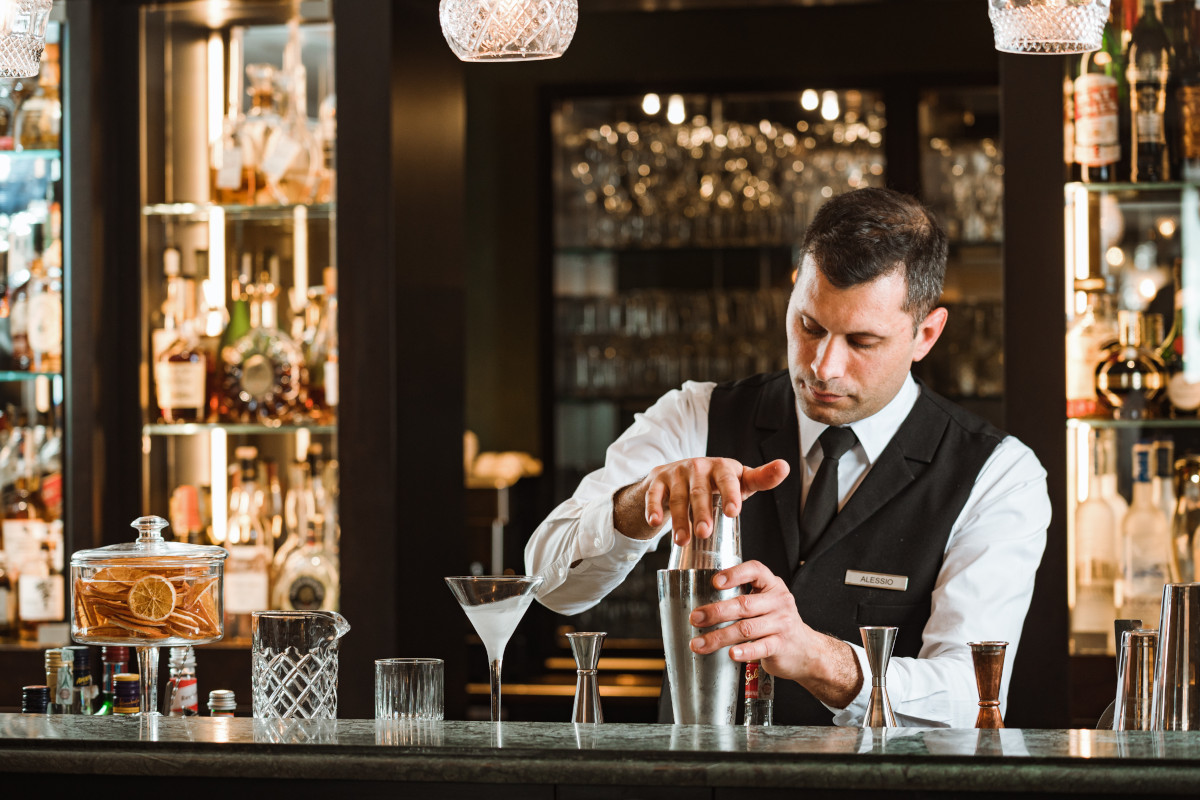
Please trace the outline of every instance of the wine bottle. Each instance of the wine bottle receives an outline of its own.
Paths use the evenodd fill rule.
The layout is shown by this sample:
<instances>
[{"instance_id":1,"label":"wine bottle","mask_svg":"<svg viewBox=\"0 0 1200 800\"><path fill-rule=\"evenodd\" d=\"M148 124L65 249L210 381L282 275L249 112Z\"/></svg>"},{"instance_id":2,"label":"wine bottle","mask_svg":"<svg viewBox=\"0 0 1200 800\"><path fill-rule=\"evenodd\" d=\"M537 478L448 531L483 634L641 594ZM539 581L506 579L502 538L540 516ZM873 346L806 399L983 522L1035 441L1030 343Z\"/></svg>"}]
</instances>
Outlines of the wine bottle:
<instances>
[{"instance_id":1,"label":"wine bottle","mask_svg":"<svg viewBox=\"0 0 1200 800\"><path fill-rule=\"evenodd\" d=\"M1117 165L1121 157L1119 130L1119 44L1111 20L1105 25L1102 41L1102 50L1082 55L1079 76L1075 79L1073 91L1074 123L1074 146L1073 159L1078 166L1080 179L1087 182L1111 182L1117 179Z\"/></svg>"},{"instance_id":2,"label":"wine bottle","mask_svg":"<svg viewBox=\"0 0 1200 800\"><path fill-rule=\"evenodd\" d=\"M1131 154L1131 182L1154 182L1170 180L1169 159L1166 132L1166 117L1172 50L1166 30L1158 14L1155 0L1142 0L1142 12L1133 30L1126 56L1127 69L1126 74L1130 92Z\"/></svg>"}]
</instances>

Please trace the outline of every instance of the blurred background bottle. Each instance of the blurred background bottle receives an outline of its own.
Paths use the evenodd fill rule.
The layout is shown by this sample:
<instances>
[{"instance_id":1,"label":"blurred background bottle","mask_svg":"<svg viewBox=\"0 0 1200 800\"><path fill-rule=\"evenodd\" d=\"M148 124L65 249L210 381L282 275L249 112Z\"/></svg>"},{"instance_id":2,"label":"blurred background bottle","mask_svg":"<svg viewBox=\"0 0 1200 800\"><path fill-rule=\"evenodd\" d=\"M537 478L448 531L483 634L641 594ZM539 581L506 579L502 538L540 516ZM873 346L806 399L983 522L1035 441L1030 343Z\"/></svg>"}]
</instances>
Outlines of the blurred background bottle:
<instances>
[{"instance_id":1,"label":"blurred background bottle","mask_svg":"<svg viewBox=\"0 0 1200 800\"><path fill-rule=\"evenodd\" d=\"M1170 578L1169 566L1171 545L1168 524L1154 495L1152 479L1152 444L1144 442L1133 446L1133 500L1122 524L1124 555L1121 595L1120 617L1126 619L1141 619L1145 628L1157 627L1160 615L1162 588Z\"/></svg>"}]
</instances>

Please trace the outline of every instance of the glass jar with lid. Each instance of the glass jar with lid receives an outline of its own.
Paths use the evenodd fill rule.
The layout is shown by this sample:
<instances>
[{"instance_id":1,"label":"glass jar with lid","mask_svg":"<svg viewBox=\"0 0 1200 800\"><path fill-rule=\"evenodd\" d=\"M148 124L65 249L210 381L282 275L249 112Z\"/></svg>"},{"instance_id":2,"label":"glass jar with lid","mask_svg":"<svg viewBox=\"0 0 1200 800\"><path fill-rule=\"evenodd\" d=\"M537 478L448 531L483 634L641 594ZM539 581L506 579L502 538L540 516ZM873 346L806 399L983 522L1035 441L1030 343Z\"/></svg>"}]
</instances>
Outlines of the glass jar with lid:
<instances>
[{"instance_id":1,"label":"glass jar with lid","mask_svg":"<svg viewBox=\"0 0 1200 800\"><path fill-rule=\"evenodd\" d=\"M165 541L161 533L168 523L158 516L140 517L131 524L139 533L136 541L76 552L71 559L72 611L72 639L81 644L136 646L138 650L143 713L154 713L158 647L205 644L223 637L223 566L227 553L223 548Z\"/></svg>"}]
</instances>

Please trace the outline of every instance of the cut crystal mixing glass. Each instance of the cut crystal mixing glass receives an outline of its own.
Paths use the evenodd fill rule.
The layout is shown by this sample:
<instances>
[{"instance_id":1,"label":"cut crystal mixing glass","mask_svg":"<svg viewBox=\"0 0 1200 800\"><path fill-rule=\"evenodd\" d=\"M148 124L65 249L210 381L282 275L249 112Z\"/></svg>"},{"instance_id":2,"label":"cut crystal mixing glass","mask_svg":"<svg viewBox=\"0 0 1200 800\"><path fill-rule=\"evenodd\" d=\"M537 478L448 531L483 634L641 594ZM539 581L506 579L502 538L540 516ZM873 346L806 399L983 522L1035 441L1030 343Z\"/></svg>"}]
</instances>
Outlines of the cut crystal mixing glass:
<instances>
[{"instance_id":1,"label":"cut crystal mixing glass","mask_svg":"<svg viewBox=\"0 0 1200 800\"><path fill-rule=\"evenodd\" d=\"M500 722L501 672L504 650L511 636L533 599L535 590L543 583L544 578L531 576L463 576L444 579L485 645L490 663L491 717L492 722Z\"/></svg>"},{"instance_id":2,"label":"cut crystal mixing glass","mask_svg":"<svg viewBox=\"0 0 1200 800\"><path fill-rule=\"evenodd\" d=\"M1039 54L1063 54L1088 52L1100 49L1104 24L1109 15L1111 0L988 0L989 14L994 30L995 46L1000 52Z\"/></svg>"},{"instance_id":3,"label":"cut crystal mixing glass","mask_svg":"<svg viewBox=\"0 0 1200 800\"><path fill-rule=\"evenodd\" d=\"M337 715L338 660L339 639L351 629L347 620L335 611L261 611L252 613L252 688L253 716L257 719L335 719Z\"/></svg>"}]
</instances>

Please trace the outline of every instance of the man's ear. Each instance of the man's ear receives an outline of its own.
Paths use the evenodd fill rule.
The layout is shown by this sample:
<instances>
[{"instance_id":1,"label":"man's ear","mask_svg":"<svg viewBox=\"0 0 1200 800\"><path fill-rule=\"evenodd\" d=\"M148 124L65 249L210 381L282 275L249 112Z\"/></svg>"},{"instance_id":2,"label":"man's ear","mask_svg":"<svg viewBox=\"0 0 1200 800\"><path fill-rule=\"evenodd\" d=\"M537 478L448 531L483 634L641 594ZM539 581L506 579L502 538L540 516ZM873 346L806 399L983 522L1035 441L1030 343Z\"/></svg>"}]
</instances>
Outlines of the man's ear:
<instances>
[{"instance_id":1,"label":"man's ear","mask_svg":"<svg viewBox=\"0 0 1200 800\"><path fill-rule=\"evenodd\" d=\"M919 325L915 336L916 342L913 357L913 362L922 360L927 354L939 338L944 329L948 316L947 310L943 307L937 307L931 311Z\"/></svg>"}]
</instances>

